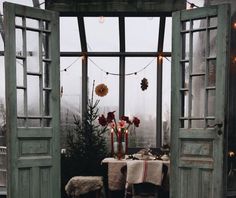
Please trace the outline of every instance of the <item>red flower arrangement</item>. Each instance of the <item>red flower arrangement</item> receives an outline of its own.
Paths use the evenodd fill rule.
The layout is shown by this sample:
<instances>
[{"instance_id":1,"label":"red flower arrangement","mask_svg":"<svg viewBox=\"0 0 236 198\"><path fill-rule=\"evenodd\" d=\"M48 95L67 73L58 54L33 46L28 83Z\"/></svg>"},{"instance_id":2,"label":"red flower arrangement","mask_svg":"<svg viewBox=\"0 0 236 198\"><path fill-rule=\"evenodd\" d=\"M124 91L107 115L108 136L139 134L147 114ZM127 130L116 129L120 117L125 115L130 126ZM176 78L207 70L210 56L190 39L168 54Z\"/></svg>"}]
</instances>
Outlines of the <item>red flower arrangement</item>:
<instances>
[{"instance_id":1,"label":"red flower arrangement","mask_svg":"<svg viewBox=\"0 0 236 198\"><path fill-rule=\"evenodd\" d=\"M108 112L106 117L102 114L98 119L100 125L104 127L110 127L111 131L111 140L112 154L114 151L113 145L114 141L113 133L115 133L116 137L116 139L119 145L122 145L122 142L125 142L125 153L127 153L128 143L128 130L131 125L134 125L134 127L139 127L140 123L140 122L139 118L135 117L134 116L132 120L130 120L128 116L121 116L120 120L117 122L114 115L115 111L111 112ZM120 148L117 150L121 150ZM120 158L119 156L118 158Z\"/></svg>"},{"instance_id":2,"label":"red flower arrangement","mask_svg":"<svg viewBox=\"0 0 236 198\"><path fill-rule=\"evenodd\" d=\"M140 123L140 122L139 118L135 117L133 117L133 120L130 120L128 116L121 116L121 117L117 124L115 117L115 111L111 112L108 112L106 118L103 113L98 119L100 125L104 127L109 126L114 131L117 136L118 134L118 132L121 131L121 133L124 132L126 132L133 123L135 127L139 127Z\"/></svg>"}]
</instances>

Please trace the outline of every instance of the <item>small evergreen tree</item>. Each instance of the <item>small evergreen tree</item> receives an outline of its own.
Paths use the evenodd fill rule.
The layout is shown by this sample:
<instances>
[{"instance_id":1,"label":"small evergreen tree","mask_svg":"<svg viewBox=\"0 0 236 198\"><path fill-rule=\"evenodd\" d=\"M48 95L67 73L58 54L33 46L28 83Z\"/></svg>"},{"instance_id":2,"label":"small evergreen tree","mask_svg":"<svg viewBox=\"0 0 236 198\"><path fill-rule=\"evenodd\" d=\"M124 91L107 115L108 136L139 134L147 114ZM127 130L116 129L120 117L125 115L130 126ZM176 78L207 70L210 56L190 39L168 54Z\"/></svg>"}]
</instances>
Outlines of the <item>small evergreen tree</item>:
<instances>
[{"instance_id":1,"label":"small evergreen tree","mask_svg":"<svg viewBox=\"0 0 236 198\"><path fill-rule=\"evenodd\" d=\"M99 101L97 100L93 104L93 98L88 101L87 111L82 122L79 117L74 116L75 122L75 130L69 133L67 137L67 154L70 159L76 166L80 170L75 171L80 175L101 175L101 160L106 157L107 153L107 148L105 140L104 133L106 132L106 128L101 128L97 122L98 116L98 107Z\"/></svg>"}]
</instances>

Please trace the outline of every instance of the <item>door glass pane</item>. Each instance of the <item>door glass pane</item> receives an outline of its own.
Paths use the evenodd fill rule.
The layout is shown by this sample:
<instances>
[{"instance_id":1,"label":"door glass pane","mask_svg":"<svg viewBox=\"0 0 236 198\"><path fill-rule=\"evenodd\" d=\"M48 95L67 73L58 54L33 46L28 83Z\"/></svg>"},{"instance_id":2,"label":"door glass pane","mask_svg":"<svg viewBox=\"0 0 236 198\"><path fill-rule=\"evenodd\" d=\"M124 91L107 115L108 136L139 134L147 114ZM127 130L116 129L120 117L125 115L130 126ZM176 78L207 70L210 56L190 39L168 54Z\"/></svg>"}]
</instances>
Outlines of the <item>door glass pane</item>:
<instances>
[{"instance_id":1,"label":"door glass pane","mask_svg":"<svg viewBox=\"0 0 236 198\"><path fill-rule=\"evenodd\" d=\"M189 102L189 92L187 91L181 91L181 117L188 117L189 105L188 100Z\"/></svg>"},{"instance_id":2,"label":"door glass pane","mask_svg":"<svg viewBox=\"0 0 236 198\"><path fill-rule=\"evenodd\" d=\"M217 17L212 17L208 20L210 20L210 24L209 22L210 27L216 27L218 22L218 21Z\"/></svg>"},{"instance_id":3,"label":"door glass pane","mask_svg":"<svg viewBox=\"0 0 236 198\"><path fill-rule=\"evenodd\" d=\"M24 70L23 61L20 59L16 59L16 74L17 86L24 86Z\"/></svg>"},{"instance_id":4,"label":"door glass pane","mask_svg":"<svg viewBox=\"0 0 236 198\"><path fill-rule=\"evenodd\" d=\"M126 76L125 81L126 79L125 88L125 114L130 117L137 116L141 121L140 126L131 133L129 137L129 147L145 147L149 146L154 147L156 146L156 96L157 92L156 87L157 81L156 58L151 58L126 58L126 73L132 73L140 70L145 67L148 63L152 62L147 68L140 72L135 75ZM148 82L148 87L144 90L141 89L140 83L145 77Z\"/></svg>"},{"instance_id":5,"label":"door glass pane","mask_svg":"<svg viewBox=\"0 0 236 198\"><path fill-rule=\"evenodd\" d=\"M38 73L39 71L39 33L30 31L27 31L27 71L29 72L33 72Z\"/></svg>"},{"instance_id":6,"label":"door glass pane","mask_svg":"<svg viewBox=\"0 0 236 198\"><path fill-rule=\"evenodd\" d=\"M203 32L194 32L193 35L193 50L192 63L193 61L192 69L192 73L201 73L205 72L205 55L206 37L204 30Z\"/></svg>"},{"instance_id":7,"label":"door glass pane","mask_svg":"<svg viewBox=\"0 0 236 198\"><path fill-rule=\"evenodd\" d=\"M208 84L209 88L211 86L215 86L216 82L216 60L212 60L208 61Z\"/></svg>"},{"instance_id":8,"label":"door glass pane","mask_svg":"<svg viewBox=\"0 0 236 198\"><path fill-rule=\"evenodd\" d=\"M205 17L204 19L201 19L193 20L193 29L206 28L207 23L205 22L207 21Z\"/></svg>"},{"instance_id":9,"label":"door glass pane","mask_svg":"<svg viewBox=\"0 0 236 198\"><path fill-rule=\"evenodd\" d=\"M203 76L198 76L196 77L192 77L192 94L191 99L192 97L192 108L191 117L203 118L204 116L204 106L205 92L204 85L205 77Z\"/></svg>"},{"instance_id":10,"label":"door glass pane","mask_svg":"<svg viewBox=\"0 0 236 198\"><path fill-rule=\"evenodd\" d=\"M39 85L39 78L38 76L34 76L28 75L27 78L27 92L28 110L28 115L33 116L40 116L40 105L39 100L40 102L40 97L39 92L40 94Z\"/></svg>"},{"instance_id":11,"label":"door glass pane","mask_svg":"<svg viewBox=\"0 0 236 198\"><path fill-rule=\"evenodd\" d=\"M186 21L182 22L182 30L189 30L190 28L190 21Z\"/></svg>"},{"instance_id":12,"label":"door glass pane","mask_svg":"<svg viewBox=\"0 0 236 198\"><path fill-rule=\"evenodd\" d=\"M35 29L39 29L39 21L35 19L26 18L26 27L35 28Z\"/></svg>"},{"instance_id":13,"label":"door glass pane","mask_svg":"<svg viewBox=\"0 0 236 198\"><path fill-rule=\"evenodd\" d=\"M17 29L16 27L15 33L16 47L16 54L17 56L21 56L25 55L23 53L23 33L21 29Z\"/></svg>"},{"instance_id":14,"label":"door glass pane","mask_svg":"<svg viewBox=\"0 0 236 198\"><path fill-rule=\"evenodd\" d=\"M215 28L214 30L210 30L209 33L209 42L208 40L209 44L209 56L212 57L216 57L216 37L217 31Z\"/></svg>"},{"instance_id":15,"label":"door glass pane","mask_svg":"<svg viewBox=\"0 0 236 198\"><path fill-rule=\"evenodd\" d=\"M182 83L182 88L189 88L189 63L188 62L184 62L183 64L182 62L182 80L183 78Z\"/></svg>"},{"instance_id":16,"label":"door glass pane","mask_svg":"<svg viewBox=\"0 0 236 198\"><path fill-rule=\"evenodd\" d=\"M208 90L207 93L207 116L215 116L215 107L216 109L215 103L215 99L216 95L215 94L215 90Z\"/></svg>"},{"instance_id":17,"label":"door glass pane","mask_svg":"<svg viewBox=\"0 0 236 198\"><path fill-rule=\"evenodd\" d=\"M15 17L15 25L22 26L23 26L23 24L22 17Z\"/></svg>"},{"instance_id":18,"label":"door glass pane","mask_svg":"<svg viewBox=\"0 0 236 198\"><path fill-rule=\"evenodd\" d=\"M20 89L18 89L17 92L17 116L25 116L24 107L24 90Z\"/></svg>"},{"instance_id":19,"label":"door glass pane","mask_svg":"<svg viewBox=\"0 0 236 198\"><path fill-rule=\"evenodd\" d=\"M183 48L182 59L187 60L189 59L189 43L190 35L189 33L186 33L182 34L182 44Z\"/></svg>"}]
</instances>

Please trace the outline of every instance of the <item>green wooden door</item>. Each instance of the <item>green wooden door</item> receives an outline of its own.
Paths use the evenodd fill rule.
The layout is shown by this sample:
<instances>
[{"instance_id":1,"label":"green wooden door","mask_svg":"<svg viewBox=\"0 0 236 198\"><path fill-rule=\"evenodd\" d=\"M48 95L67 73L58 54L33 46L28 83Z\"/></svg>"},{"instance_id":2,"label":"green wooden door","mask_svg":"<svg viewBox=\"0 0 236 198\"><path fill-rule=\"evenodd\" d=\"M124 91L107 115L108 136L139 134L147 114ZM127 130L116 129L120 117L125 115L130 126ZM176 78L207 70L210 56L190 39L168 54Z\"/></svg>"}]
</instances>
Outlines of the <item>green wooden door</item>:
<instances>
[{"instance_id":1,"label":"green wooden door","mask_svg":"<svg viewBox=\"0 0 236 198\"><path fill-rule=\"evenodd\" d=\"M60 106L59 83L59 17L57 13L9 3L4 3L5 44L5 60L6 82L7 134L8 166L8 183L7 185L9 198L60 198L60 157L59 130Z\"/></svg>"},{"instance_id":2,"label":"green wooden door","mask_svg":"<svg viewBox=\"0 0 236 198\"><path fill-rule=\"evenodd\" d=\"M176 12L173 15L173 30L172 63L171 118L171 178L171 198L223 198L223 144L226 126L225 117L226 117L227 85L228 56L229 50L228 46L229 38L230 10L228 5L221 5Z\"/></svg>"}]
</instances>

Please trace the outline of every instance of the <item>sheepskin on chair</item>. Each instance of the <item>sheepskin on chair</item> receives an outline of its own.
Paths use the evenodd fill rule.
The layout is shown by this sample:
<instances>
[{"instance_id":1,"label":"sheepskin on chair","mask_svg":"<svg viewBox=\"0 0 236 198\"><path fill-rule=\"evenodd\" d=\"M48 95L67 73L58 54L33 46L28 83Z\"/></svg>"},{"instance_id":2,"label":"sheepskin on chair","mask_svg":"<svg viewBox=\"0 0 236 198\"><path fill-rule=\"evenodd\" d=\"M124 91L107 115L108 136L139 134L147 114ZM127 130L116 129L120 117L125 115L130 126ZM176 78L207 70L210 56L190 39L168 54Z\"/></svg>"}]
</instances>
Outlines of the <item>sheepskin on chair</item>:
<instances>
[{"instance_id":1,"label":"sheepskin on chair","mask_svg":"<svg viewBox=\"0 0 236 198\"><path fill-rule=\"evenodd\" d=\"M95 191L101 189L103 186L102 177L96 176L74 176L76 177L72 177L68 182L65 187L66 192L68 196L74 197L78 197L83 194L85 194L91 191Z\"/></svg>"}]
</instances>

